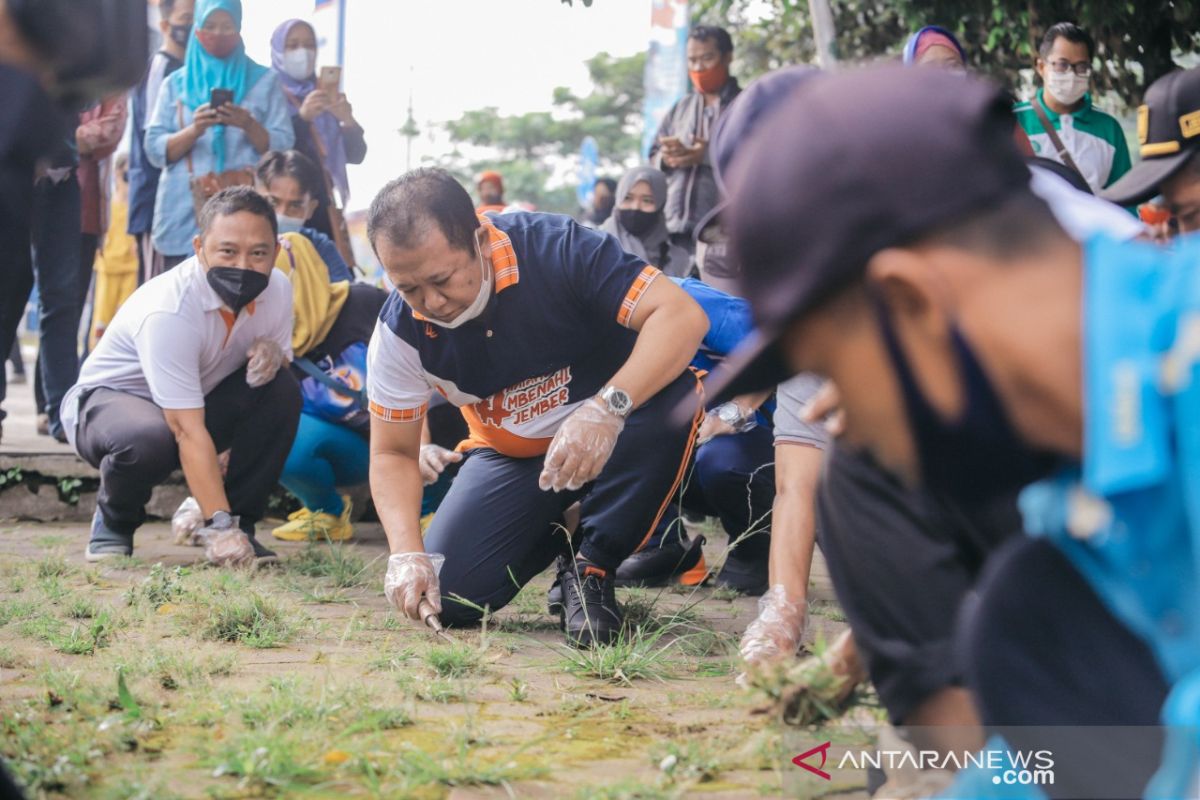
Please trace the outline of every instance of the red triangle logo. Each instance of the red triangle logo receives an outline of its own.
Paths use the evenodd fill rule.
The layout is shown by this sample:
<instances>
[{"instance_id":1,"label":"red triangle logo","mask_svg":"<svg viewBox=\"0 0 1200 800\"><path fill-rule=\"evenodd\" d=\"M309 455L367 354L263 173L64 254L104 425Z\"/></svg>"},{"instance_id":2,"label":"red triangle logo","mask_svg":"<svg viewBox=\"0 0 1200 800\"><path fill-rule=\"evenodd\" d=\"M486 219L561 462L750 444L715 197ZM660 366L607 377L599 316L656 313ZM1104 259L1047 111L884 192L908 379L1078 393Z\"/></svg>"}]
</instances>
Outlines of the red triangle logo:
<instances>
[{"instance_id":1,"label":"red triangle logo","mask_svg":"<svg viewBox=\"0 0 1200 800\"><path fill-rule=\"evenodd\" d=\"M827 752L831 745L831 741L828 741L794 757L792 761L795 765L801 767L826 780L831 780L831 775L822 769L825 765L827 760ZM820 754L820 764L815 767L805 762L805 759L818 753Z\"/></svg>"}]
</instances>

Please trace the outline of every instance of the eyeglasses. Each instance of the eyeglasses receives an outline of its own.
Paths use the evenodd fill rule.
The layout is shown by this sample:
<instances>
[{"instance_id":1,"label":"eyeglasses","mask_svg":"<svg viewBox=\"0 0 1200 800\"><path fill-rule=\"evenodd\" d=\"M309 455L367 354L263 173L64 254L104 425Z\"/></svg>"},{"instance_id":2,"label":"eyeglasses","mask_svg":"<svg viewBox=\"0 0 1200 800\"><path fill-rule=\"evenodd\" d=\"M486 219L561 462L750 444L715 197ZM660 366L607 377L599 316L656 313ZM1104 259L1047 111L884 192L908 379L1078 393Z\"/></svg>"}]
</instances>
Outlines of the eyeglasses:
<instances>
[{"instance_id":1,"label":"eyeglasses","mask_svg":"<svg viewBox=\"0 0 1200 800\"><path fill-rule=\"evenodd\" d=\"M1072 70L1077 76L1084 77L1090 76L1092 72L1092 65L1088 62L1078 62L1072 63L1063 59L1047 63L1054 72L1060 74L1064 74Z\"/></svg>"}]
</instances>

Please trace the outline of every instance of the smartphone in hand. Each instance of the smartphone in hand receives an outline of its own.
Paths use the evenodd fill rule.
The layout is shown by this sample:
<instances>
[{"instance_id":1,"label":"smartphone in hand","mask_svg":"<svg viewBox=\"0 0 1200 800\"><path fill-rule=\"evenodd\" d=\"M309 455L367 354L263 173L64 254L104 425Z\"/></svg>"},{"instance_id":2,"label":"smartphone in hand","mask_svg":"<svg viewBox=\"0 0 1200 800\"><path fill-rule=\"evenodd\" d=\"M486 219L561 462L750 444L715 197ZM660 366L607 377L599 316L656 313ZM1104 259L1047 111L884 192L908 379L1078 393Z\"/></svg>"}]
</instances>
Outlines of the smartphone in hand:
<instances>
[{"instance_id":1,"label":"smartphone in hand","mask_svg":"<svg viewBox=\"0 0 1200 800\"><path fill-rule=\"evenodd\" d=\"M342 73L342 67L338 66L324 66L320 68L318 78L318 88L332 95L336 96L339 92Z\"/></svg>"},{"instance_id":2,"label":"smartphone in hand","mask_svg":"<svg viewBox=\"0 0 1200 800\"><path fill-rule=\"evenodd\" d=\"M233 91L229 89L216 88L211 91L210 101L210 105L213 110L219 109L222 105L229 104L233 104Z\"/></svg>"}]
</instances>

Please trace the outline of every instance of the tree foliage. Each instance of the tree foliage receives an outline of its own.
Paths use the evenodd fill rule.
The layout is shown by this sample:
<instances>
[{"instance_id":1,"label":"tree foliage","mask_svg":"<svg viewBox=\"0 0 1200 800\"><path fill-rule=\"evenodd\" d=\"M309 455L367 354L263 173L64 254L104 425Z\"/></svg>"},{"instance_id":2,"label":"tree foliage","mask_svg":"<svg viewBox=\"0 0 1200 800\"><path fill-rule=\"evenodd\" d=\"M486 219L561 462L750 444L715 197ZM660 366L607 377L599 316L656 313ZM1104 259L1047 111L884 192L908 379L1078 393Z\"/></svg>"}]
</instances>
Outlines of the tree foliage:
<instances>
[{"instance_id":1,"label":"tree foliage","mask_svg":"<svg viewBox=\"0 0 1200 800\"><path fill-rule=\"evenodd\" d=\"M585 137L592 136L597 142L601 156L601 171L616 172L638 153L643 94L644 54L618 58L602 52L585 62L593 88L591 92L580 96L567 87L553 89L551 110L504 116L494 106L465 112L459 119L446 123L446 128L457 149L441 163L470 185L475 174L484 169L496 169L504 175L507 199L532 202L541 209L569 213L575 211L574 186L549 187L557 170L569 169ZM484 158L467 158L459 148L488 151Z\"/></svg>"},{"instance_id":2,"label":"tree foliage","mask_svg":"<svg viewBox=\"0 0 1200 800\"><path fill-rule=\"evenodd\" d=\"M1200 51L1200 0L1093 0L1087 3L1058 0L829 0L835 17L837 57L844 60L867 60L899 56L907 35L926 24L939 24L955 32L966 49L972 67L1017 91L1027 84L1043 31L1057 21L1075 21L1096 38L1100 67L1095 76L1098 90L1114 93L1130 106L1137 104L1146 85L1175 67L1175 57ZM697 0L695 20L726 26L734 34L739 72L746 79L786 64L813 62L815 56L808 0Z\"/></svg>"}]
</instances>

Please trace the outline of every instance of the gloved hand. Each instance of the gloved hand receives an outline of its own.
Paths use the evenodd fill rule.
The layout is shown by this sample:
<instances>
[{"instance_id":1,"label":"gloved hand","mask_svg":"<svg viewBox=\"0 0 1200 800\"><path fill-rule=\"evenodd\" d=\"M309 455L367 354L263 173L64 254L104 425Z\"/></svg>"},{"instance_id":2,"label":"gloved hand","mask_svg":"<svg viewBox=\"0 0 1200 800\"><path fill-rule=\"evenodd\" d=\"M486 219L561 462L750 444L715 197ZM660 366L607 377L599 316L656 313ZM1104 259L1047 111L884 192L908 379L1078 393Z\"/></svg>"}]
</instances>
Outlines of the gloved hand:
<instances>
[{"instance_id":1,"label":"gloved hand","mask_svg":"<svg viewBox=\"0 0 1200 800\"><path fill-rule=\"evenodd\" d=\"M200 544L197 534L204 526L204 517L196 500L189 496L181 504L172 517L172 528L175 544L179 545L196 546Z\"/></svg>"},{"instance_id":2,"label":"gloved hand","mask_svg":"<svg viewBox=\"0 0 1200 800\"><path fill-rule=\"evenodd\" d=\"M246 371L246 380L248 385L254 389L265 385L274 379L275 375L286 360L283 350L275 340L260 338L253 343L247 352L248 361Z\"/></svg>"},{"instance_id":3,"label":"gloved hand","mask_svg":"<svg viewBox=\"0 0 1200 800\"><path fill-rule=\"evenodd\" d=\"M740 652L743 659L750 664L759 664L791 657L795 654L807 626L807 604L806 600L790 601L783 584L774 584L759 600L759 615L747 628L740 643Z\"/></svg>"},{"instance_id":4,"label":"gloved hand","mask_svg":"<svg viewBox=\"0 0 1200 800\"><path fill-rule=\"evenodd\" d=\"M391 604L410 618L416 620L421 619L418 607L422 597L428 600L435 613L441 613L441 601L439 575L445 556L437 553L407 552L390 555L384 582L385 595Z\"/></svg>"},{"instance_id":5,"label":"gloved hand","mask_svg":"<svg viewBox=\"0 0 1200 800\"><path fill-rule=\"evenodd\" d=\"M421 445L419 457L419 467L422 480L425 487L435 483L448 465L462 461L462 454L439 446L435 444Z\"/></svg>"},{"instance_id":6,"label":"gloved hand","mask_svg":"<svg viewBox=\"0 0 1200 800\"><path fill-rule=\"evenodd\" d=\"M213 523L197 532L196 537L204 547L207 560L217 566L247 566L253 564L255 557L254 550L247 535L237 526L237 519L219 511L218 519L214 519Z\"/></svg>"},{"instance_id":7,"label":"gloved hand","mask_svg":"<svg viewBox=\"0 0 1200 800\"><path fill-rule=\"evenodd\" d=\"M583 403L567 417L550 444L539 480L539 487L544 491L577 490L597 476L609 459L625 423L623 418L609 411L599 399L593 397Z\"/></svg>"}]
</instances>

